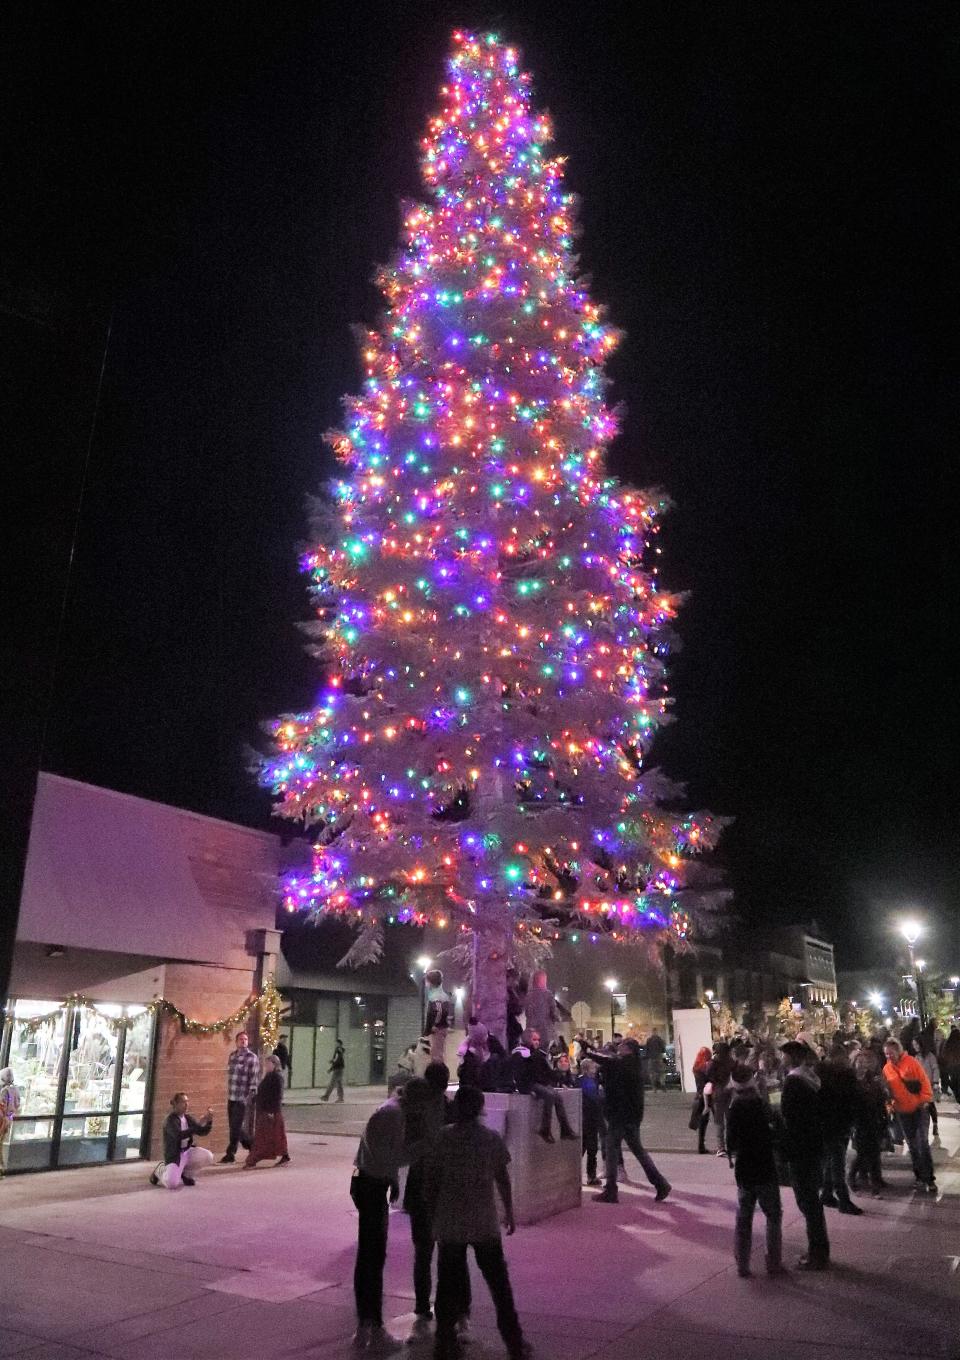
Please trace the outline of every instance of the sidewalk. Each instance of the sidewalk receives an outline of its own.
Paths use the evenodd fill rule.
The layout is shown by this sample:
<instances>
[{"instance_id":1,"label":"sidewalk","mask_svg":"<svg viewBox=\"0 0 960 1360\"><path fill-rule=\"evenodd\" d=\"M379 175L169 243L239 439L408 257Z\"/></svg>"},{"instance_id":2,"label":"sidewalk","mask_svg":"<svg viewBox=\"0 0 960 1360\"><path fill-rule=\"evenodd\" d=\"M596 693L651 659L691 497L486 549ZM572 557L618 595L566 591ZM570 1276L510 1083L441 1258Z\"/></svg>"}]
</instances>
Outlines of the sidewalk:
<instances>
[{"instance_id":1,"label":"sidewalk","mask_svg":"<svg viewBox=\"0 0 960 1360\"><path fill-rule=\"evenodd\" d=\"M292 1165L249 1172L219 1165L202 1175L195 1189L171 1193L150 1188L143 1163L9 1178L0 1184L0 1355L32 1360L300 1360L347 1360L354 1319L351 1284L357 1223L347 1192L353 1142L303 1133L291 1135ZM762 1225L755 1236L756 1278L738 1280L732 1261L733 1177L724 1160L668 1151L656 1159L676 1188L666 1203L657 1206L647 1185L623 1186L619 1206L597 1205L586 1194L581 1208L520 1231L506 1243L519 1311L540 1360L768 1360L960 1358L960 1125L954 1104L944 1101L941 1120L944 1147L935 1152L943 1197L938 1203L913 1195L907 1159L890 1157L885 1170L892 1187L880 1201L862 1197L865 1215L857 1220L827 1213L836 1267L826 1274L769 1281L762 1273ZM405 1215L392 1213L385 1305L390 1328L401 1338L408 1333L412 1306L410 1228ZM472 1360L502 1357L485 1288L476 1281ZM789 1190L784 1194L787 1261L796 1261L804 1233ZM686 1135L686 1104L668 1097L650 1122L669 1127L668 1099L673 1105L678 1147ZM411 1360L429 1357L428 1347L408 1350ZM628 1155L631 1180L640 1173Z\"/></svg>"}]
</instances>

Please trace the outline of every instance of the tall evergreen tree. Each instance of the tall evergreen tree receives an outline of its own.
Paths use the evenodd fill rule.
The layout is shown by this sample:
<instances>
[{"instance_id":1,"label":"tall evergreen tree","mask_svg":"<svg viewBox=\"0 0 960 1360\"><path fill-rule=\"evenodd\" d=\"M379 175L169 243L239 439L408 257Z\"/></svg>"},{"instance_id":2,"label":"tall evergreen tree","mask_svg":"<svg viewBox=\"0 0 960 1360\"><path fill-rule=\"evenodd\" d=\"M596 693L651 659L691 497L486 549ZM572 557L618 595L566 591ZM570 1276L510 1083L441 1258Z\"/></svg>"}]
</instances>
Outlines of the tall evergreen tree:
<instances>
[{"instance_id":1,"label":"tall evergreen tree","mask_svg":"<svg viewBox=\"0 0 960 1360\"><path fill-rule=\"evenodd\" d=\"M671 809L682 790L646 764L651 745L670 708L665 666L678 597L660 586L649 554L666 498L621 486L604 468L604 449L617 433L616 415L604 404L604 362L619 340L576 274L574 197L563 186L563 159L546 155L550 119L531 109L530 82L514 50L494 36L455 33L441 105L422 142L422 170L429 201L405 206L401 252L378 276L387 306L378 329L363 334L364 392L345 401L345 427L329 438L345 471L316 513L312 549L305 559L317 617L307 627L328 679L318 706L273 723L274 752L263 768L282 814L316 828L313 872L287 880L287 907L355 915L371 941L386 920L446 925L474 945L476 1002L487 1023L502 1031L505 959L519 938L610 936L681 947L696 912L713 910L721 899L692 862L719 834L721 819Z\"/></svg>"}]
</instances>

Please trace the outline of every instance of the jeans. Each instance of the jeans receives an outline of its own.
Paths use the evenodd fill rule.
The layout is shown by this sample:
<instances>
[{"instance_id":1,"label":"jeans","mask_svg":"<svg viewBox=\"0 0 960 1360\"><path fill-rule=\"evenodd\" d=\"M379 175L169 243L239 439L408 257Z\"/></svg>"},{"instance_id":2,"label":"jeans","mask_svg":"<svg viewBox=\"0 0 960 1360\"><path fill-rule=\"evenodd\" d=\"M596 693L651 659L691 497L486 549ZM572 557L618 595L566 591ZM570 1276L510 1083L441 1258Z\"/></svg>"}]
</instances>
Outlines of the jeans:
<instances>
[{"instance_id":1,"label":"jeans","mask_svg":"<svg viewBox=\"0 0 960 1360\"><path fill-rule=\"evenodd\" d=\"M600 1139L598 1126L594 1125L589 1126L585 1125L582 1134L582 1151L586 1156L586 1174L588 1180L595 1180L597 1173L597 1163Z\"/></svg>"},{"instance_id":2,"label":"jeans","mask_svg":"<svg viewBox=\"0 0 960 1360\"><path fill-rule=\"evenodd\" d=\"M846 1180L846 1155L848 1139L846 1134L824 1136L823 1173L823 1198L835 1197L840 1204L850 1203L850 1195Z\"/></svg>"},{"instance_id":3,"label":"jeans","mask_svg":"<svg viewBox=\"0 0 960 1360\"><path fill-rule=\"evenodd\" d=\"M698 1136L698 1151L706 1149L705 1136L706 1132L711 1116L709 1109L705 1108L704 1112L700 1119L697 1130Z\"/></svg>"},{"instance_id":4,"label":"jeans","mask_svg":"<svg viewBox=\"0 0 960 1360\"><path fill-rule=\"evenodd\" d=\"M229 1141L226 1154L231 1157L235 1157L238 1145L242 1145L247 1151L251 1146L250 1141L242 1136L242 1131L247 1102L243 1100L228 1100L228 1115Z\"/></svg>"},{"instance_id":5,"label":"jeans","mask_svg":"<svg viewBox=\"0 0 960 1360\"><path fill-rule=\"evenodd\" d=\"M466 1243L440 1242L438 1246L438 1275L436 1299L436 1336L435 1357L439 1360L459 1354L455 1328L458 1320L469 1313L470 1293ZM522 1354L523 1336L515 1305L501 1240L498 1238L472 1243L476 1262L486 1282L495 1306L497 1325L511 1360L518 1360Z\"/></svg>"},{"instance_id":6,"label":"jeans","mask_svg":"<svg viewBox=\"0 0 960 1360\"><path fill-rule=\"evenodd\" d=\"M935 1179L931 1153L928 1140L929 1116L925 1106L910 1113L898 1112L898 1116L909 1150L914 1174L917 1179L925 1184L932 1184Z\"/></svg>"},{"instance_id":7,"label":"jeans","mask_svg":"<svg viewBox=\"0 0 960 1360\"><path fill-rule=\"evenodd\" d=\"M830 1251L823 1206L820 1197L822 1186L822 1163L820 1158L804 1158L800 1160L791 1160L789 1164L796 1203L805 1220L808 1243L808 1255L810 1259L822 1264L829 1260Z\"/></svg>"},{"instance_id":8,"label":"jeans","mask_svg":"<svg viewBox=\"0 0 960 1360\"><path fill-rule=\"evenodd\" d=\"M755 1207L758 1203L766 1219L766 1266L768 1270L776 1270L781 1265L782 1251L782 1209L779 1185L775 1182L753 1186L738 1186L738 1203L735 1228L735 1257L739 1270L749 1270L752 1240L752 1227Z\"/></svg>"},{"instance_id":9,"label":"jeans","mask_svg":"<svg viewBox=\"0 0 960 1360\"><path fill-rule=\"evenodd\" d=\"M605 1190L616 1195L618 1165L620 1161L621 1145L625 1141L643 1169L649 1182L658 1190L669 1188L669 1184L659 1171L649 1154L643 1147L639 1134L639 1123L624 1123L609 1120L605 1149Z\"/></svg>"},{"instance_id":10,"label":"jeans","mask_svg":"<svg viewBox=\"0 0 960 1360\"><path fill-rule=\"evenodd\" d=\"M415 1296L415 1312L422 1317L431 1317L432 1261L435 1244L432 1229L432 1214L425 1201L423 1191L423 1166L415 1163L408 1173L404 1196L404 1207L409 1216L414 1256L413 1272ZM464 1313L469 1313L469 1279L467 1285L467 1305Z\"/></svg>"},{"instance_id":11,"label":"jeans","mask_svg":"<svg viewBox=\"0 0 960 1360\"><path fill-rule=\"evenodd\" d=\"M648 1065L650 1081L653 1089L662 1091L664 1088L663 1084L664 1070L664 1059L660 1057L653 1057L648 1060Z\"/></svg>"},{"instance_id":12,"label":"jeans","mask_svg":"<svg viewBox=\"0 0 960 1360\"><path fill-rule=\"evenodd\" d=\"M369 1176L361 1170L351 1179L350 1194L359 1214L358 1243L354 1275L354 1288L358 1323L382 1326L383 1273L386 1256L389 1214L387 1203L390 1181Z\"/></svg>"},{"instance_id":13,"label":"jeans","mask_svg":"<svg viewBox=\"0 0 960 1360\"><path fill-rule=\"evenodd\" d=\"M540 1102L542 1111L540 1133L549 1133L551 1129L551 1113L555 1108L560 1132L569 1135L572 1131L561 1096L555 1088L535 1084L531 1089L531 1094Z\"/></svg>"},{"instance_id":14,"label":"jeans","mask_svg":"<svg viewBox=\"0 0 960 1360\"><path fill-rule=\"evenodd\" d=\"M331 1074L329 1083L325 1093L321 1098L325 1103L335 1089L337 1093L337 1098L339 1102L343 1102L344 1098L343 1085L343 1075L342 1070L334 1070Z\"/></svg>"},{"instance_id":15,"label":"jeans","mask_svg":"<svg viewBox=\"0 0 960 1360\"><path fill-rule=\"evenodd\" d=\"M720 1092L715 1091L712 1097L712 1115L716 1130L718 1152L725 1152L725 1123L731 1096L724 1088Z\"/></svg>"}]
</instances>

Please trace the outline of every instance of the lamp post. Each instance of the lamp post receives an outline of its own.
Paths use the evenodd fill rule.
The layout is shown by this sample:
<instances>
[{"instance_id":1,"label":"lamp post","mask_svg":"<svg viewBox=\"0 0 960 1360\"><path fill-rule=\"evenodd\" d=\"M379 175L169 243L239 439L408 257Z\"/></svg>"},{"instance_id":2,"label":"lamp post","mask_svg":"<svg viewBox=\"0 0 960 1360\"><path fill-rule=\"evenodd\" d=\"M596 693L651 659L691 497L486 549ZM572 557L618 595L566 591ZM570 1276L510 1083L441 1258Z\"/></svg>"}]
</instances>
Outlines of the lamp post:
<instances>
[{"instance_id":1,"label":"lamp post","mask_svg":"<svg viewBox=\"0 0 960 1360\"><path fill-rule=\"evenodd\" d=\"M711 1039L715 1038L714 1015L714 1011L713 1004L715 995L713 989L705 989L704 993L707 1003L710 1023L711 1035Z\"/></svg>"},{"instance_id":2,"label":"lamp post","mask_svg":"<svg viewBox=\"0 0 960 1360\"><path fill-rule=\"evenodd\" d=\"M611 1039L612 1042L616 1026L615 1024L617 1011L616 1008L615 993L618 986L618 981L613 978L607 978L604 984L610 994Z\"/></svg>"},{"instance_id":3,"label":"lamp post","mask_svg":"<svg viewBox=\"0 0 960 1360\"><path fill-rule=\"evenodd\" d=\"M908 948L911 968L917 999L917 1006L921 1029L926 1022L922 983L915 954L915 945L923 929L916 921L908 920L901 924L900 929Z\"/></svg>"},{"instance_id":4,"label":"lamp post","mask_svg":"<svg viewBox=\"0 0 960 1360\"><path fill-rule=\"evenodd\" d=\"M420 997L421 1019L421 1036L424 1030L426 1017L426 991L425 976L427 971L432 967L433 961L430 957L422 955L416 959L417 966L420 970Z\"/></svg>"}]
</instances>

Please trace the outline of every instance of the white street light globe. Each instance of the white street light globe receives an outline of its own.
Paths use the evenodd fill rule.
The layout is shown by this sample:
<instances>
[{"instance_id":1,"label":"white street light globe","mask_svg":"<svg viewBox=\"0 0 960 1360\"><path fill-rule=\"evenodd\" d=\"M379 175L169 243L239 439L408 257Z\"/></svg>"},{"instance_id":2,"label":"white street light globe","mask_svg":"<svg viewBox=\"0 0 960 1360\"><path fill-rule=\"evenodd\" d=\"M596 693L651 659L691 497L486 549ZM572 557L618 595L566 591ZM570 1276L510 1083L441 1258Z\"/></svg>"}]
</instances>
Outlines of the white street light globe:
<instances>
[{"instance_id":1,"label":"white street light globe","mask_svg":"<svg viewBox=\"0 0 960 1360\"><path fill-rule=\"evenodd\" d=\"M618 984L617 979L609 978L606 979L604 984L606 988L612 992L616 990Z\"/></svg>"},{"instance_id":2,"label":"white street light globe","mask_svg":"<svg viewBox=\"0 0 960 1360\"><path fill-rule=\"evenodd\" d=\"M883 996L878 992L875 991L868 994L868 998L872 1006L879 1010L883 1005Z\"/></svg>"},{"instance_id":3,"label":"white street light globe","mask_svg":"<svg viewBox=\"0 0 960 1360\"><path fill-rule=\"evenodd\" d=\"M922 927L915 921L909 920L902 923L900 929L903 936L911 948L914 945L922 932Z\"/></svg>"},{"instance_id":4,"label":"white street light globe","mask_svg":"<svg viewBox=\"0 0 960 1360\"><path fill-rule=\"evenodd\" d=\"M425 971L431 967L433 962L432 958L425 956L420 956L416 961L419 968Z\"/></svg>"}]
</instances>

